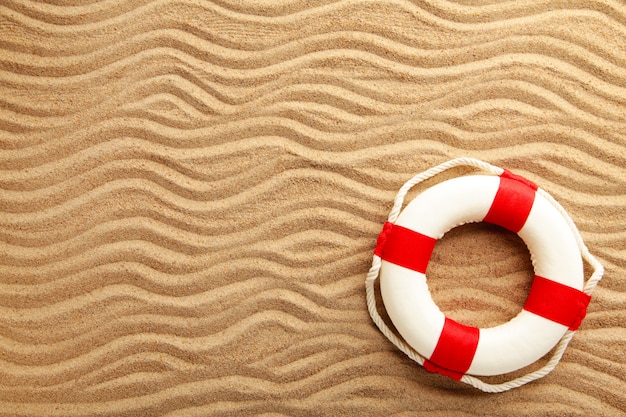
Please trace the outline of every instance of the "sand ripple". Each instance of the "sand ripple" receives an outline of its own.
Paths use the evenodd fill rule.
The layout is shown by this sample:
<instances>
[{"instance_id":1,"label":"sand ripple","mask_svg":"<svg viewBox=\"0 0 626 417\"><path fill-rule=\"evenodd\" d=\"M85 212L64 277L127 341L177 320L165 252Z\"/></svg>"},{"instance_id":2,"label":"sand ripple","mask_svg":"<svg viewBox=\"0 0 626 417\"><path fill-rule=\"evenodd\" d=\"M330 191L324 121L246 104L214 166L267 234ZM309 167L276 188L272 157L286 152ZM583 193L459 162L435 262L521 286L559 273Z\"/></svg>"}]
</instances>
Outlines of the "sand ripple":
<instances>
[{"instance_id":1,"label":"sand ripple","mask_svg":"<svg viewBox=\"0 0 626 417\"><path fill-rule=\"evenodd\" d=\"M519 2L364 0L273 2L143 0L98 2L7 0L0 7L0 415L49 416L361 415L585 415L612 416L624 413L626 326L626 235L624 231L626 172L626 8L618 1L583 2L538 0ZM608 270L590 305L587 319L555 373L513 393L487 397L413 365L380 336L367 315L362 285L376 237L400 185L417 171L462 154L481 158L523 174L553 194L573 216L590 248ZM523 305L532 275L527 249L517 237L487 225L468 225L452 232L439 242L428 270L433 296L447 315L474 325L491 326L512 318Z\"/></svg>"}]
</instances>

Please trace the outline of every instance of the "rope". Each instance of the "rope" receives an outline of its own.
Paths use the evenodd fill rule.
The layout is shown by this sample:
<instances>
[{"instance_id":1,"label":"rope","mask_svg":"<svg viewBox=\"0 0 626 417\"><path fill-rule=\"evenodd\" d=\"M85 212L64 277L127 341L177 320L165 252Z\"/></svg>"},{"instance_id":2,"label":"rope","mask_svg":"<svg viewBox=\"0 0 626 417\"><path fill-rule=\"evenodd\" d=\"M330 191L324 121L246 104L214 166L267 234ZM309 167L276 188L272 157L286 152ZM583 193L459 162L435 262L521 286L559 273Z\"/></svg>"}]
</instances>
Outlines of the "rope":
<instances>
[{"instance_id":1,"label":"rope","mask_svg":"<svg viewBox=\"0 0 626 417\"><path fill-rule=\"evenodd\" d=\"M539 369L517 378L500 384L490 384L470 375L464 375L460 381L486 392L493 393L502 392L519 387L544 376L551 372L561 359L566 348L576 331L568 330L558 342L554 351L547 363ZM462 157L451 160L436 166L416 175L405 183L400 189L395 198L393 207L388 217L388 222L395 223L400 213L406 195L412 187L451 168L459 166L469 166L481 169L497 176L501 175L504 171L503 169L473 158ZM405 342L394 334L379 315L376 307L374 283L378 277L382 262L380 256L374 255L371 267L365 279L367 308L373 321L388 340L411 359L422 366L426 359ZM573 221L562 206L547 192L540 188L536 190L553 205L566 221L574 235L583 258L593 267L593 273L586 283L583 292L590 295L601 279L604 272L603 265L590 253Z\"/></svg>"}]
</instances>

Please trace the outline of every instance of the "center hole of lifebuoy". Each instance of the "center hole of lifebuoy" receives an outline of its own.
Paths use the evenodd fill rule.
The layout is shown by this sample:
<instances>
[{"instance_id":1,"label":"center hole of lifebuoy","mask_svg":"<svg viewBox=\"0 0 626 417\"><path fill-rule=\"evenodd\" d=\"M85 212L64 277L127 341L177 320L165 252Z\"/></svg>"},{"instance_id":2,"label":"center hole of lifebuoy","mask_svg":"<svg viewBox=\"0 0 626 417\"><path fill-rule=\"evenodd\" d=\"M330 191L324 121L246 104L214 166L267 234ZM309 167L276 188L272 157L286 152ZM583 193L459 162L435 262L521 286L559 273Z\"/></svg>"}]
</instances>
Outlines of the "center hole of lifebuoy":
<instances>
[{"instance_id":1,"label":"center hole of lifebuoy","mask_svg":"<svg viewBox=\"0 0 626 417\"><path fill-rule=\"evenodd\" d=\"M465 325L480 327L491 327L507 322L520 312L526 299L534 274L528 250L524 242L516 234L494 225L483 222L460 226L448 232L437 242L426 272L429 288L433 299L446 316Z\"/></svg>"}]
</instances>

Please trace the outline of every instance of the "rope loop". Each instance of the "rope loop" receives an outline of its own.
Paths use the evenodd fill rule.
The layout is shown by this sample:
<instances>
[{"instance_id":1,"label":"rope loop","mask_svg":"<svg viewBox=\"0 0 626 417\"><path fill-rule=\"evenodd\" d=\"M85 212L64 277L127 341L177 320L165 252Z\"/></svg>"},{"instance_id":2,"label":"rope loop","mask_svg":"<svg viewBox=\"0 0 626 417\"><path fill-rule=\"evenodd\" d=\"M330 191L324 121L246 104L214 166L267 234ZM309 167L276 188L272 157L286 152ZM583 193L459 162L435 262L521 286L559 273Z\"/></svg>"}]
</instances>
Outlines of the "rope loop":
<instances>
[{"instance_id":1,"label":"rope loop","mask_svg":"<svg viewBox=\"0 0 626 417\"><path fill-rule=\"evenodd\" d=\"M462 376L461 381L485 392L492 393L502 392L519 387L544 376L551 372L561 359L576 330L568 330L557 344L552 355L546 364L539 369L522 376L503 383L495 384L489 384L476 377L466 374ZM443 163L416 175L410 179L401 187L394 200L394 204L388 216L388 222L395 223L401 211L405 197L409 190L416 185L445 171L458 166L468 166L481 169L499 177L503 173L503 169L477 159L466 157L461 157ZM426 359L400 338L393 333L383 320L376 307L374 283L378 278L382 262L380 255L374 254L372 264L365 280L367 307L372 320L387 339L396 347L419 365L423 365ZM604 268L596 258L590 253L573 221L562 206L547 192L540 188L536 190L553 205L565 220L573 233L583 258L593 268L593 273L587 281L582 291L589 296L603 276Z\"/></svg>"}]
</instances>

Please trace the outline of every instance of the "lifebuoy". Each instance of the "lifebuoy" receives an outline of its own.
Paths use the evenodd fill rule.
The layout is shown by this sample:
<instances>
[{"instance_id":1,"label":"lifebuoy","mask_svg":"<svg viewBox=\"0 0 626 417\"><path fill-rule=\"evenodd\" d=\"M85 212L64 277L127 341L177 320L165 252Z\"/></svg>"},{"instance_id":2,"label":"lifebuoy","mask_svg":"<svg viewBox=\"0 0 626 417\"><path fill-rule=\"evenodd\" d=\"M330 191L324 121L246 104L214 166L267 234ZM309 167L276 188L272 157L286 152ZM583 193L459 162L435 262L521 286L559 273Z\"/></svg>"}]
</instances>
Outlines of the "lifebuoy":
<instances>
[{"instance_id":1,"label":"lifebuoy","mask_svg":"<svg viewBox=\"0 0 626 417\"><path fill-rule=\"evenodd\" d=\"M576 330L585 315L590 296L583 292L584 274L580 249L573 231L561 213L538 190L536 184L505 170L500 176L478 175L463 176L442 182L421 193L402 210L396 221L386 223L376 245L375 254L382 259L380 267L380 286L385 309L400 334L413 349L425 358L424 367L459 380L465 375L500 375L522 368L538 360L553 348L568 330ZM483 221L499 225L518 234L526 244L531 255L535 275L524 309L509 322L490 328L476 328L458 323L446 317L432 300L426 280L426 268L435 244L448 230L465 223Z\"/></svg>"}]
</instances>

